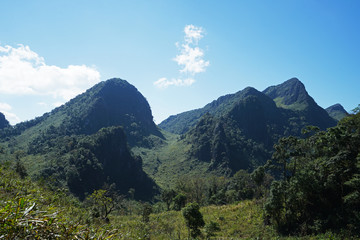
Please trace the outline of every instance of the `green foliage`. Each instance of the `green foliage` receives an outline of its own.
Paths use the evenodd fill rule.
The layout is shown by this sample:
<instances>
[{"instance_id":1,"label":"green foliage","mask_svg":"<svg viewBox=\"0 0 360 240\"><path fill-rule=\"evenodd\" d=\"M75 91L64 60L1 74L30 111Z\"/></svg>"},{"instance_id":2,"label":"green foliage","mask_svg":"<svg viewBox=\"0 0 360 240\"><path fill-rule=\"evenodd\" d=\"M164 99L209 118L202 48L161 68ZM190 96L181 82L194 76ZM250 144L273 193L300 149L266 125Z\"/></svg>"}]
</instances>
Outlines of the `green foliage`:
<instances>
[{"instance_id":1,"label":"green foliage","mask_svg":"<svg viewBox=\"0 0 360 240\"><path fill-rule=\"evenodd\" d=\"M58 137L58 141L53 145L53 149L46 155L50 155L50 159L41 172L41 176L45 178L55 178L60 185L69 187L70 191L81 199L85 198L86 193L92 193L94 190L99 189L105 184L110 184L115 183L117 188L121 194L126 194L131 187L137 190L135 196L138 199L150 199L157 191L155 184L142 170L142 159L133 155L130 151L126 139L125 133L121 127L111 127L101 129L95 134L86 136ZM55 156L49 154L55 154Z\"/></svg>"},{"instance_id":2,"label":"green foliage","mask_svg":"<svg viewBox=\"0 0 360 240\"><path fill-rule=\"evenodd\" d=\"M144 223L148 223L150 220L150 215L153 211L153 210L152 206L148 203L144 203L143 205L142 214L142 220Z\"/></svg>"},{"instance_id":3,"label":"green foliage","mask_svg":"<svg viewBox=\"0 0 360 240\"><path fill-rule=\"evenodd\" d=\"M259 167L252 172L251 176L252 180L256 183L256 185L260 186L263 182L265 177L265 168L262 166Z\"/></svg>"},{"instance_id":4,"label":"green foliage","mask_svg":"<svg viewBox=\"0 0 360 240\"><path fill-rule=\"evenodd\" d=\"M358 106L352 110L353 114L358 114L360 111L360 104L358 104Z\"/></svg>"},{"instance_id":5,"label":"green foliage","mask_svg":"<svg viewBox=\"0 0 360 240\"><path fill-rule=\"evenodd\" d=\"M186 195L182 194L184 193L180 193L176 195L173 200L174 203L173 208L174 210L179 211L184 207L185 207L186 201L187 200Z\"/></svg>"},{"instance_id":6,"label":"green foliage","mask_svg":"<svg viewBox=\"0 0 360 240\"><path fill-rule=\"evenodd\" d=\"M69 187L72 192L83 200L86 195L102 187L104 183L115 183L122 193L126 193L129 188L136 188L136 199L149 199L157 192L155 184L142 170L142 159L132 155L129 150L128 143L132 146L139 145L147 147L151 147L155 144L161 143L163 136L154 123L152 118L150 106L146 100L136 88L125 81L120 79L112 79L100 83L53 111L33 120L0 130L0 139L9 152L15 155L20 148L24 155L15 157L20 159L17 169L25 175L25 168L21 168L22 162L30 176L38 178L53 179L52 183L56 187Z\"/></svg>"},{"instance_id":7,"label":"green foliage","mask_svg":"<svg viewBox=\"0 0 360 240\"><path fill-rule=\"evenodd\" d=\"M0 199L0 237L6 239L110 239L116 231L109 231L106 229L101 229L89 224L85 224L88 215L79 207L79 203L60 190L56 191L50 191L42 186L26 177L22 178L13 171L8 163L3 163L0 167Z\"/></svg>"},{"instance_id":8,"label":"green foliage","mask_svg":"<svg viewBox=\"0 0 360 240\"><path fill-rule=\"evenodd\" d=\"M111 221L105 224L101 221L97 221L91 217L92 207L87 208L76 199L71 197L66 190L60 189L52 191L26 177L22 179L12 170L10 164L3 164L0 169L1 176L0 181L0 236L5 239L127 239L188 239L188 228L181 211L168 211L157 213L152 213L145 209L150 209L150 205L137 203L132 200L123 200L121 209L114 210L110 215ZM198 228L201 232L200 237L204 236L210 239L301 239L303 238L288 238L278 236L271 227L263 225L263 213L260 205L253 201L248 200L233 204L218 206L207 206L200 209L203 220L206 224ZM306 237L304 239L344 239L344 236L328 232L322 235ZM144 222L144 216L148 217L148 222Z\"/></svg>"},{"instance_id":9,"label":"green foliage","mask_svg":"<svg viewBox=\"0 0 360 240\"><path fill-rule=\"evenodd\" d=\"M120 200L120 196L115 192L113 192L113 189L98 189L100 190L95 190L88 198L88 200L91 204L93 210L93 214L95 217L99 217L107 222L109 222L109 217L108 219L109 214L119 207Z\"/></svg>"},{"instance_id":10,"label":"green foliage","mask_svg":"<svg viewBox=\"0 0 360 240\"><path fill-rule=\"evenodd\" d=\"M304 139L300 139L291 137L280 140L275 149L272 165L280 170L282 178L272 184L269 197L265 207L267 213L271 218L279 231L285 233L293 233L304 234L324 232L328 230L345 231L351 234L360 234L359 218L360 214L359 188L360 160L360 113L343 119L337 126L329 129L325 132L319 132Z\"/></svg>"},{"instance_id":11,"label":"green foliage","mask_svg":"<svg viewBox=\"0 0 360 240\"><path fill-rule=\"evenodd\" d=\"M27 170L26 169L23 163L20 159L17 159L15 163L15 172L22 178L26 178L24 177L28 176Z\"/></svg>"},{"instance_id":12,"label":"green foliage","mask_svg":"<svg viewBox=\"0 0 360 240\"><path fill-rule=\"evenodd\" d=\"M190 235L191 237L195 238L201 234L200 228L204 226L205 224L202 214L201 214L199 205L196 203L190 203L182 209L182 213L185 220L186 225L189 229Z\"/></svg>"},{"instance_id":13,"label":"green foliage","mask_svg":"<svg viewBox=\"0 0 360 240\"><path fill-rule=\"evenodd\" d=\"M205 228L206 238L208 239L212 237L215 237L216 236L216 232L220 231L221 230L219 224L219 223L212 221L210 221L210 222L206 224L204 228Z\"/></svg>"},{"instance_id":14,"label":"green foliage","mask_svg":"<svg viewBox=\"0 0 360 240\"><path fill-rule=\"evenodd\" d=\"M272 156L273 146L281 137L293 136L301 136L301 129L308 125L314 125L324 129L336 125L335 121L309 96L301 82L296 79L292 79L282 84L268 88L263 93L251 88L247 88L237 93L224 96L200 109L187 112L171 117L159 125L166 130L183 134L177 144L184 149L190 149L185 152L185 157L174 155L170 156L181 162L183 158L201 162L207 171L211 171L217 174L230 176L241 169L250 171L263 164ZM275 102L281 98L281 104L276 106Z\"/></svg>"},{"instance_id":15,"label":"green foliage","mask_svg":"<svg viewBox=\"0 0 360 240\"><path fill-rule=\"evenodd\" d=\"M176 192L172 189L163 189L161 193L161 200L166 204L168 212L170 210L170 206L173 201L174 197L176 196Z\"/></svg>"}]
</instances>

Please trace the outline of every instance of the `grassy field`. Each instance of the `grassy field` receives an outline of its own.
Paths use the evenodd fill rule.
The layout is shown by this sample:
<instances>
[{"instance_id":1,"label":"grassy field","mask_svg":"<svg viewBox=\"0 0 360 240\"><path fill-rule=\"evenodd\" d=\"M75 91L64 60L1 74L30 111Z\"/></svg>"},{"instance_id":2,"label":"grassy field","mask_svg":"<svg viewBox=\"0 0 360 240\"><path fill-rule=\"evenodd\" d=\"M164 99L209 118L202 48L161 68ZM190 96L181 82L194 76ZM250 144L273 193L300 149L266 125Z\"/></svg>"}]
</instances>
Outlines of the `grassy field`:
<instances>
[{"instance_id":1,"label":"grassy field","mask_svg":"<svg viewBox=\"0 0 360 240\"><path fill-rule=\"evenodd\" d=\"M152 206L154 213L149 216L148 220L144 220L142 212L143 203L127 200L121 210L115 211L109 216L109 222L92 216L90 207L70 195L63 189L51 190L41 183L33 181L28 177L22 179L12 170L10 165L0 167L0 224L0 239L127 239L188 239L189 234L181 211L160 211L158 206L162 203L156 203ZM201 236L197 239L343 239L342 237L328 233L322 235L298 237L278 236L277 232L270 226L264 225L262 203L258 200L247 200L233 204L218 206L211 205L200 208L205 224L201 231ZM212 231L208 226L212 223L219 227L218 231Z\"/></svg>"},{"instance_id":2,"label":"grassy field","mask_svg":"<svg viewBox=\"0 0 360 240\"><path fill-rule=\"evenodd\" d=\"M324 234L309 236L279 236L273 227L264 225L262 208L260 203L253 200L246 201L242 201L236 204L219 206L212 206L202 207L200 210L203 216L206 225L201 230L202 234L198 239L259 239L270 239L283 240L302 239L306 240L319 239L345 239L331 232ZM188 231L183 217L181 211L169 211L150 215L150 219L148 223L143 222L140 215L124 216L113 216L111 219L111 226L117 229L116 239L155 239L159 240L172 239L189 239ZM217 222L221 230L214 232L210 237L206 227L211 222Z\"/></svg>"},{"instance_id":3,"label":"grassy field","mask_svg":"<svg viewBox=\"0 0 360 240\"><path fill-rule=\"evenodd\" d=\"M173 134L165 131L161 131L165 137L163 144L158 144L153 148L135 147L131 149L134 154L142 157L143 161L143 169L160 187L164 188L173 186L175 184L175 180L191 174L200 177L209 177L210 174L206 171L208 163L201 162L188 158L187 153L192 146L183 141L179 141L180 135Z\"/></svg>"}]
</instances>

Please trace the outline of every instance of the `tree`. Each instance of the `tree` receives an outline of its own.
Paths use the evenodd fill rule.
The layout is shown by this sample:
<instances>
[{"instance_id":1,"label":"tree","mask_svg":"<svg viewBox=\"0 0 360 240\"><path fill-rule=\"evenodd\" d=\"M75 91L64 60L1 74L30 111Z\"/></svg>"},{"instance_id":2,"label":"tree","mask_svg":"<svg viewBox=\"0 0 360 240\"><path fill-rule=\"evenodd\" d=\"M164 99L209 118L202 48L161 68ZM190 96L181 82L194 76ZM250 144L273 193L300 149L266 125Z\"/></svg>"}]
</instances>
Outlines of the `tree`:
<instances>
[{"instance_id":1,"label":"tree","mask_svg":"<svg viewBox=\"0 0 360 240\"><path fill-rule=\"evenodd\" d=\"M299 233L304 234L324 232L328 230L346 231L352 234L360 234L360 140L360 113L356 113L341 120L336 127L331 128L324 132L317 132L302 139L296 139L292 137L281 139L276 146L272 164L280 167L282 178L272 184L269 197L265 205L266 212L279 231L283 233Z\"/></svg>"},{"instance_id":2,"label":"tree","mask_svg":"<svg viewBox=\"0 0 360 240\"><path fill-rule=\"evenodd\" d=\"M22 161L21 162L21 158L25 156L26 154L25 152L21 150L18 150L14 152L15 158L15 170L19 175L22 179L28 176L27 170L26 169Z\"/></svg>"},{"instance_id":3,"label":"tree","mask_svg":"<svg viewBox=\"0 0 360 240\"><path fill-rule=\"evenodd\" d=\"M167 211L171 210L170 209L170 206L173 201L174 197L176 196L176 192L172 189L163 189L163 191L161 193L161 200L165 203L167 207Z\"/></svg>"},{"instance_id":4,"label":"tree","mask_svg":"<svg viewBox=\"0 0 360 240\"><path fill-rule=\"evenodd\" d=\"M251 177L256 184L258 186L259 186L263 183L265 175L265 170L263 166L260 166L251 173Z\"/></svg>"},{"instance_id":5,"label":"tree","mask_svg":"<svg viewBox=\"0 0 360 240\"><path fill-rule=\"evenodd\" d=\"M254 195L256 186L250 175L247 171L243 170L239 170L239 171L235 173L230 182L230 187L229 185L230 190L235 190L235 195L233 200L237 201L247 199L252 199Z\"/></svg>"},{"instance_id":6,"label":"tree","mask_svg":"<svg viewBox=\"0 0 360 240\"><path fill-rule=\"evenodd\" d=\"M201 233L200 228L204 226L205 224L203 217L200 211L199 210L200 208L198 203L190 203L182 209L182 213L185 220L186 226L187 226L189 230L189 234L193 239L202 234Z\"/></svg>"},{"instance_id":7,"label":"tree","mask_svg":"<svg viewBox=\"0 0 360 240\"><path fill-rule=\"evenodd\" d=\"M109 221L108 216L112 211L116 209L117 205L117 194L113 193L109 190L101 189L97 190L96 190L90 195L89 200L91 201L94 208L93 210L95 211L95 216L99 217L107 221Z\"/></svg>"},{"instance_id":8,"label":"tree","mask_svg":"<svg viewBox=\"0 0 360 240\"><path fill-rule=\"evenodd\" d=\"M150 215L153 211L152 206L148 203L144 203L142 207L142 219L144 223L148 223L150 219L150 217L149 219Z\"/></svg>"},{"instance_id":9,"label":"tree","mask_svg":"<svg viewBox=\"0 0 360 240\"><path fill-rule=\"evenodd\" d=\"M186 195L185 195L181 193L179 193L173 200L174 204L173 209L177 211L181 210L185 205L186 203Z\"/></svg>"}]
</instances>

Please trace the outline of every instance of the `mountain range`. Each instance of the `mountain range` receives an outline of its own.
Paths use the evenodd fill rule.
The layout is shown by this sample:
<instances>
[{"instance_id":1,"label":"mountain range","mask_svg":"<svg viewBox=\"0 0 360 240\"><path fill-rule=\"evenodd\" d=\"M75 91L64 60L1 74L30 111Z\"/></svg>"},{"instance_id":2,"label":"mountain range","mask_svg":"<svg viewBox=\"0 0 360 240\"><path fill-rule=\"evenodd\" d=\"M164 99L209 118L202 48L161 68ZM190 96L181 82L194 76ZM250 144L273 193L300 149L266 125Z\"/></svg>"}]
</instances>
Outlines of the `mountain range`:
<instances>
[{"instance_id":1,"label":"mountain range","mask_svg":"<svg viewBox=\"0 0 360 240\"><path fill-rule=\"evenodd\" d=\"M236 93L223 96L201 108L171 116L158 125L163 129L176 134L183 134L178 144L184 151L180 160L173 151L168 157L175 161L190 164L201 164L200 172L204 171L224 175L231 175L242 168L250 170L264 163L271 158L273 146L281 137L293 135L301 137L301 130L306 126L311 125L316 126L323 130L336 125L336 121L310 97L303 84L295 77L279 85L269 87L262 92L250 87ZM174 163L169 165L173 167Z\"/></svg>"},{"instance_id":2,"label":"mountain range","mask_svg":"<svg viewBox=\"0 0 360 240\"><path fill-rule=\"evenodd\" d=\"M0 131L1 145L9 155L17 153L33 177L53 179L55 184L67 187L80 198L106 184L115 183L121 194L126 194L131 189L135 189L135 197L139 199L148 199L158 192L158 186L163 187L169 184L181 175L219 175L230 176L240 169L250 170L265 163L271 156L274 144L282 137L292 135L301 136L301 131L305 126L314 125L323 130L336 125L337 121L347 114L340 105L336 105L325 110L319 106L307 92L304 85L295 77L279 85L268 87L262 92L250 87L236 93L223 96L201 108L171 116L157 126L153 120L150 106L144 96L133 86L123 79L112 79L101 82L63 105L33 120L21 123L11 127L2 114L0 114Z\"/></svg>"}]
</instances>

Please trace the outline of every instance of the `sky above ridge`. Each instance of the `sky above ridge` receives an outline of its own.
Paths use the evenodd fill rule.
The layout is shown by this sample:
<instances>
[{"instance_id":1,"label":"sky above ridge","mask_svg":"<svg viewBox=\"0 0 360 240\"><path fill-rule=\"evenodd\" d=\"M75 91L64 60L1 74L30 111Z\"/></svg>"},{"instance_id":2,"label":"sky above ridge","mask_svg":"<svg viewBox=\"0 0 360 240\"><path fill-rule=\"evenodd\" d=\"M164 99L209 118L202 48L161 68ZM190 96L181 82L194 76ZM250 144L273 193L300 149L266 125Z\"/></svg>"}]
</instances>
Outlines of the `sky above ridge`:
<instances>
[{"instance_id":1,"label":"sky above ridge","mask_svg":"<svg viewBox=\"0 0 360 240\"><path fill-rule=\"evenodd\" d=\"M174 0L152 1L146 0L122 1L108 0L104 1L32 0L4 0L0 6L0 110L12 124L32 119L59 106L100 81L115 77L124 79L135 86L147 99L152 109L154 120L158 123L171 115L201 107L223 95L236 92L248 86L252 86L261 91L269 86L279 84L295 76L305 84L307 91L321 107L325 108L339 102L349 111L360 103L360 13L360 1L304 0L244 1Z\"/></svg>"}]
</instances>

